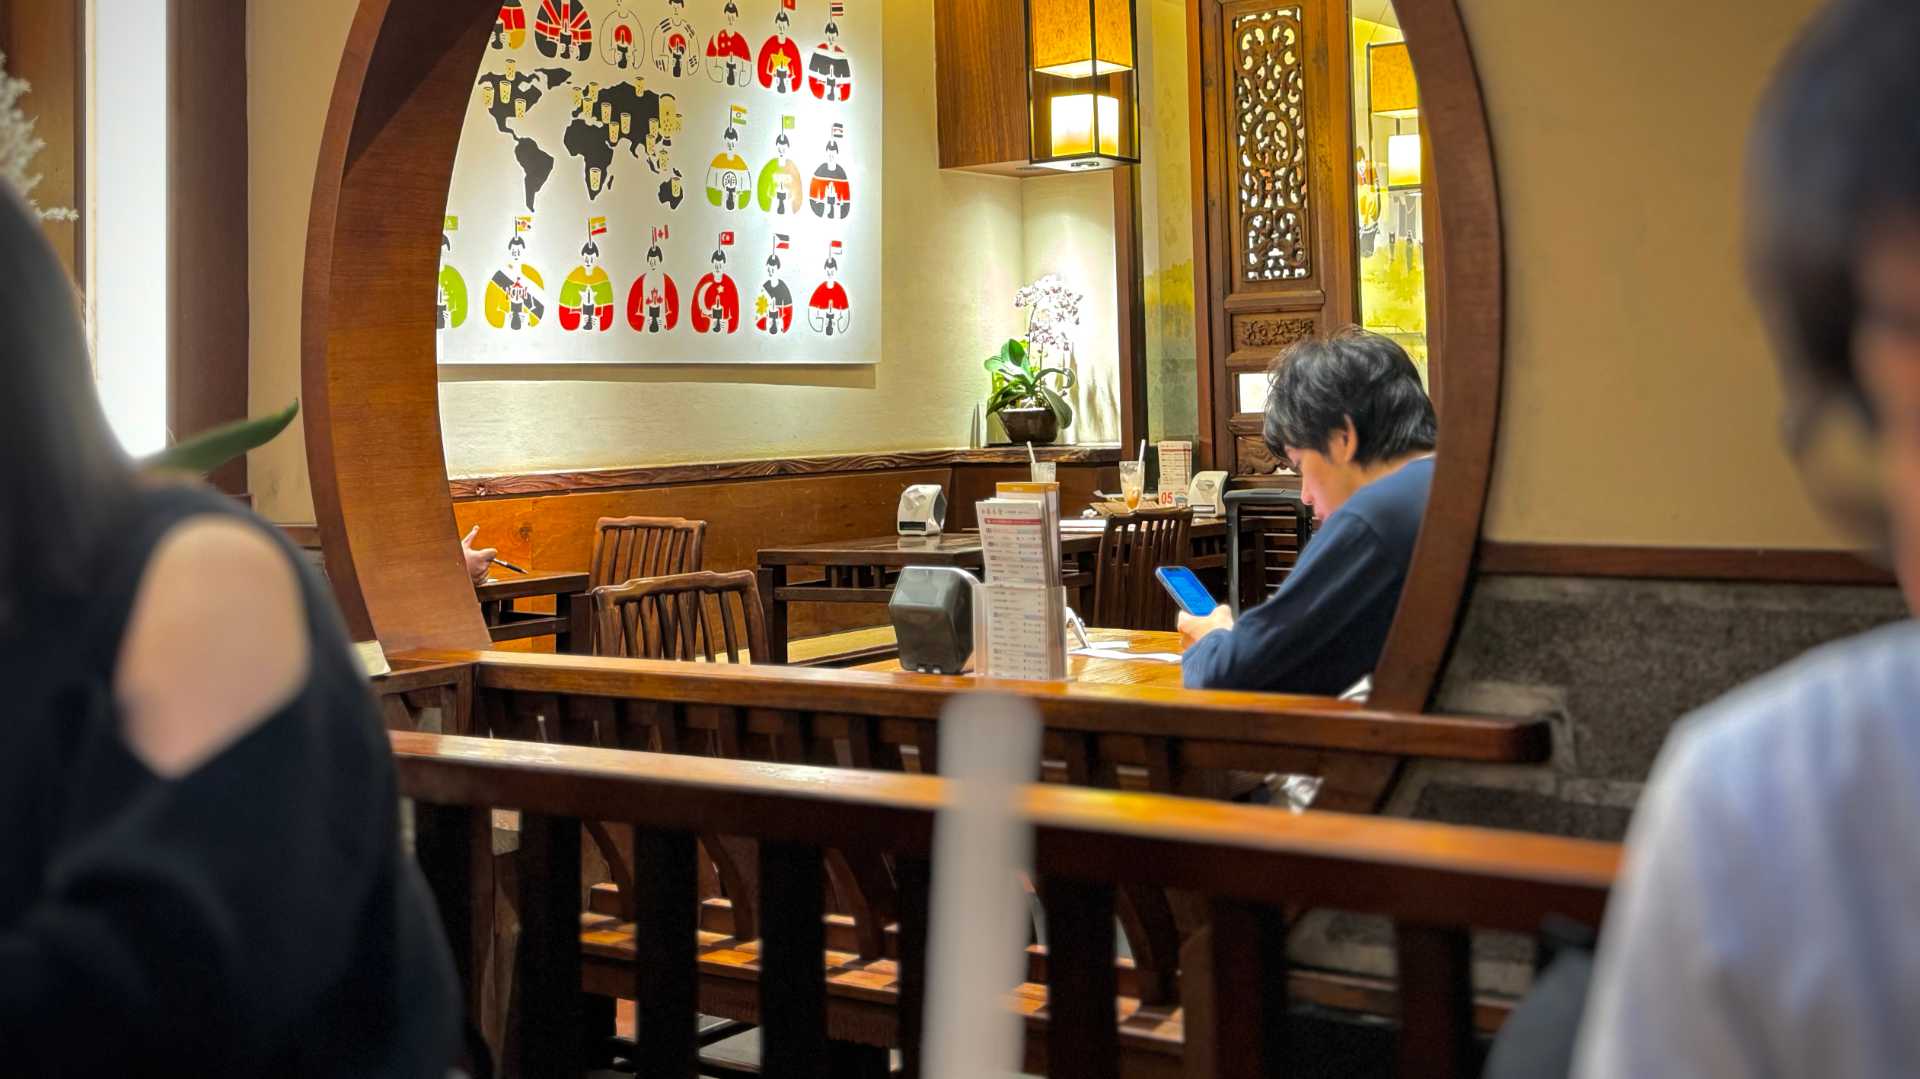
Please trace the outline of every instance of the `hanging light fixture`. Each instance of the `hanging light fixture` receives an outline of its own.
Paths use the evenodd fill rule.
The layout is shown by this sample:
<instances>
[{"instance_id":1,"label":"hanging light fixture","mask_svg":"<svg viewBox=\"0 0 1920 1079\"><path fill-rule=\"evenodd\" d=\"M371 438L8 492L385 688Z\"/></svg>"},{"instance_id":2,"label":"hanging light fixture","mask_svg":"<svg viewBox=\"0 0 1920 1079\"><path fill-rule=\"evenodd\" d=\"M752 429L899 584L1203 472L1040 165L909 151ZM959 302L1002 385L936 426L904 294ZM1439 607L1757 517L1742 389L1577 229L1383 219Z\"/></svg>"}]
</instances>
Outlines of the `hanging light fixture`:
<instances>
[{"instance_id":1,"label":"hanging light fixture","mask_svg":"<svg viewBox=\"0 0 1920 1079\"><path fill-rule=\"evenodd\" d=\"M1139 162L1138 140L1136 56L1133 0L1027 0L1031 161L1035 165L1064 170L1097 169Z\"/></svg>"}]
</instances>

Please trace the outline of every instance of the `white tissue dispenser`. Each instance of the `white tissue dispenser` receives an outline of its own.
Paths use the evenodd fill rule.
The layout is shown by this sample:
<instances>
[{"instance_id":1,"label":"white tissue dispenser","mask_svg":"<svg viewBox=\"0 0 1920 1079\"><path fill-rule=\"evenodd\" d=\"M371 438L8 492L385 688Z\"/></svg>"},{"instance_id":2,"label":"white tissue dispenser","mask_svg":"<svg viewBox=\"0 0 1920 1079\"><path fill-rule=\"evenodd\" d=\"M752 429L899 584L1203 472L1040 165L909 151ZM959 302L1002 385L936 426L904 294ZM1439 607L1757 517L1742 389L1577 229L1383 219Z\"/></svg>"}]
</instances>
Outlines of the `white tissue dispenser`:
<instances>
[{"instance_id":1,"label":"white tissue dispenser","mask_svg":"<svg viewBox=\"0 0 1920 1079\"><path fill-rule=\"evenodd\" d=\"M900 535L926 536L937 535L942 532L947 511L947 501L943 488L937 484L921 484L907 487L900 498L897 514L897 530Z\"/></svg>"}]
</instances>

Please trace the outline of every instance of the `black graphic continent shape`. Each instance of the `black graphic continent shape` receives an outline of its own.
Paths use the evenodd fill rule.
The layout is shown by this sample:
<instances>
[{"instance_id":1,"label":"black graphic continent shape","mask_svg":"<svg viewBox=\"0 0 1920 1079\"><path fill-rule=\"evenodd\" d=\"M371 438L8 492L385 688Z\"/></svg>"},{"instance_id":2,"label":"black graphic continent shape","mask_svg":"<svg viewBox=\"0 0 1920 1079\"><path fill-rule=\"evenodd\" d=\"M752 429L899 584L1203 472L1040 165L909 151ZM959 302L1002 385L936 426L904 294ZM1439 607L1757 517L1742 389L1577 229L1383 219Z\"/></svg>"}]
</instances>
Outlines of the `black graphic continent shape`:
<instances>
[{"instance_id":1,"label":"black graphic continent shape","mask_svg":"<svg viewBox=\"0 0 1920 1079\"><path fill-rule=\"evenodd\" d=\"M535 211L535 199L551 175L555 162L553 157L538 146L533 139L521 137L516 139L515 157L522 171L528 212Z\"/></svg>"},{"instance_id":2,"label":"black graphic continent shape","mask_svg":"<svg viewBox=\"0 0 1920 1079\"><path fill-rule=\"evenodd\" d=\"M588 172L595 167L601 169L603 179L602 188L610 186L612 181L611 170L614 147L607 139L605 126L591 123L584 118L575 118L569 126L565 136L565 147L568 153L582 160L582 178L590 200L597 200L598 193L587 181Z\"/></svg>"}]
</instances>

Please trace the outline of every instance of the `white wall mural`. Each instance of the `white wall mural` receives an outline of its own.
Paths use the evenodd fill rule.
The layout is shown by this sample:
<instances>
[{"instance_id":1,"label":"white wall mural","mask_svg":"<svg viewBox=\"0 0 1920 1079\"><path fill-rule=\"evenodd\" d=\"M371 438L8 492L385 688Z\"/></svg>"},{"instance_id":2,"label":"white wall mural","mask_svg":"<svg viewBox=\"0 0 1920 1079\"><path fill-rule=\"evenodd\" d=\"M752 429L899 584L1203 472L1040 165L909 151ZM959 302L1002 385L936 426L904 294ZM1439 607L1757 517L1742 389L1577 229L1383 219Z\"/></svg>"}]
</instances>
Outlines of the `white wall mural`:
<instances>
[{"instance_id":1,"label":"white wall mural","mask_svg":"<svg viewBox=\"0 0 1920 1079\"><path fill-rule=\"evenodd\" d=\"M465 121L450 192L438 290L440 363L871 363L879 360L881 100L880 4L834 0L507 0L500 9Z\"/></svg>"}]
</instances>

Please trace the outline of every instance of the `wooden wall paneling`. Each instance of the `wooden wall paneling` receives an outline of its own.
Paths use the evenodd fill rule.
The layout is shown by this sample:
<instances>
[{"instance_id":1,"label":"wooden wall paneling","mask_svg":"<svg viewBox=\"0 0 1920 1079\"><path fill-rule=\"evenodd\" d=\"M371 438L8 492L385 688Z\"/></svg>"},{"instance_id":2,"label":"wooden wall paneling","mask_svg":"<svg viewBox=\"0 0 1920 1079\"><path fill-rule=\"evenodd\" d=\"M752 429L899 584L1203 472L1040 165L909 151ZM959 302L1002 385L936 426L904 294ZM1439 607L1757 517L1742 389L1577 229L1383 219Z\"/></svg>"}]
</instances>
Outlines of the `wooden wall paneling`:
<instances>
[{"instance_id":1,"label":"wooden wall paneling","mask_svg":"<svg viewBox=\"0 0 1920 1079\"><path fill-rule=\"evenodd\" d=\"M249 404L248 120L245 69L234 66L232 41L245 39L247 0L168 0L168 256L167 429L174 440L247 416ZM212 472L208 480L223 491L239 494L247 492L247 462L244 456Z\"/></svg>"},{"instance_id":2,"label":"wooden wall paneling","mask_svg":"<svg viewBox=\"0 0 1920 1079\"><path fill-rule=\"evenodd\" d=\"M304 427L318 523L324 537L329 577L351 632L359 639L377 636L389 650L434 646L485 648L490 641L460 556L439 423L434 317L419 288L436 274L447 192L473 78L498 6L496 0L441 0L432 4L361 0L345 46L320 146L309 222L302 324Z\"/></svg>"},{"instance_id":3,"label":"wooden wall paneling","mask_svg":"<svg viewBox=\"0 0 1920 1079\"><path fill-rule=\"evenodd\" d=\"M499 547L501 556L532 570L584 569L590 560L596 520L605 516L668 515L708 521L703 566L718 571L757 568L757 552L761 547L892 534L899 495L909 484L938 483L952 490L951 469L923 469L899 472L788 478L739 483L681 485L620 491L593 491L566 495L459 502L454 510L458 532L480 524L479 542ZM796 604L791 609L790 631L799 637L882 624L886 621L884 607Z\"/></svg>"},{"instance_id":4,"label":"wooden wall paneling","mask_svg":"<svg viewBox=\"0 0 1920 1079\"><path fill-rule=\"evenodd\" d=\"M1042 171L1030 163L1028 65L1025 3L1021 0L934 0L935 50L940 167L973 169L1015 175Z\"/></svg>"},{"instance_id":5,"label":"wooden wall paneling","mask_svg":"<svg viewBox=\"0 0 1920 1079\"><path fill-rule=\"evenodd\" d=\"M975 504L982 499L993 497L997 483L1029 480L1032 474L1028 468L1015 466L978 466L956 468L953 485L949 489L948 532L977 526ZM1096 490L1117 491L1119 486L1117 465L1061 465L1056 468L1056 477L1061 486L1061 505L1063 514L1074 517L1091 501Z\"/></svg>"},{"instance_id":6,"label":"wooden wall paneling","mask_svg":"<svg viewBox=\"0 0 1920 1079\"><path fill-rule=\"evenodd\" d=\"M753 480L780 477L894 471L982 464L1023 464L1028 460L1026 446L997 446L966 449L948 449L839 454L805 457L611 468L457 478L449 482L455 499L519 496L595 489L636 488L692 483ZM1117 462L1122 448L1114 444L1036 446L1038 459L1062 465Z\"/></svg>"},{"instance_id":7,"label":"wooden wall paneling","mask_svg":"<svg viewBox=\"0 0 1920 1079\"><path fill-rule=\"evenodd\" d=\"M85 215L86 79L85 56L86 28L84 0L13 0L0 6L0 51L5 51L7 72L32 83L32 90L19 101L22 111L36 122L35 133L47 144L33 160L33 170L43 178L32 194L42 207L70 207L82 212L78 222L47 222L43 228L61 261L76 282L84 283L87 219Z\"/></svg>"},{"instance_id":8,"label":"wooden wall paneling","mask_svg":"<svg viewBox=\"0 0 1920 1079\"><path fill-rule=\"evenodd\" d=\"M1220 7L1217 0L1188 0L1189 83L1195 251L1194 268L1198 425L1196 459L1203 467L1235 471L1235 459L1227 427L1231 406L1231 389L1218 384L1214 357L1227 342L1226 312L1218 299L1229 281L1230 256L1220 238L1226 235L1227 195L1213 180L1219 168L1215 160L1224 155L1226 75L1222 51L1216 44L1222 36Z\"/></svg>"},{"instance_id":9,"label":"wooden wall paneling","mask_svg":"<svg viewBox=\"0 0 1920 1079\"><path fill-rule=\"evenodd\" d=\"M1427 705L1456 632L1484 510L1496 443L1504 346L1504 257L1497 182L1489 128L1468 38L1455 0L1401 0L1396 6L1421 88L1423 126L1431 135L1434 168L1428 197L1436 202L1445 244L1440 248L1445 310L1438 325L1441 391L1446 417L1438 445L1428 507L1396 618L1376 671L1373 701L1379 707L1415 710Z\"/></svg>"}]
</instances>

